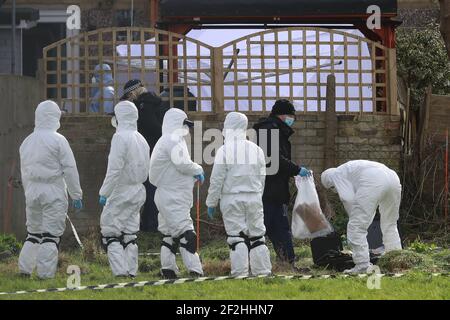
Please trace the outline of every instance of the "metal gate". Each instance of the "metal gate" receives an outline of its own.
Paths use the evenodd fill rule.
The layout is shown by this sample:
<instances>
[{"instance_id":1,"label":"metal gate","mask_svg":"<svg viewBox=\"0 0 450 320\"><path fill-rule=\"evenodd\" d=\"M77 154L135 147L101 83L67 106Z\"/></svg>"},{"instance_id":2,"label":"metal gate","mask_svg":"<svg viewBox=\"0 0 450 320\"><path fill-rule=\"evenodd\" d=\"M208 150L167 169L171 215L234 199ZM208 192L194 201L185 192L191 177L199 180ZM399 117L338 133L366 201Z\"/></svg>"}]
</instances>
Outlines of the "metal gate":
<instances>
[{"instance_id":1,"label":"metal gate","mask_svg":"<svg viewBox=\"0 0 450 320\"><path fill-rule=\"evenodd\" d=\"M318 28L299 27L262 31L236 40L216 48L183 35L151 28L108 28L85 33L58 42L44 48L45 81L47 98L55 100L62 108L74 113L106 112L121 98L123 85L130 79L140 79L147 88L161 94L162 99L170 106L177 106L189 112L218 113L236 110L248 113L259 113L269 111L276 99L284 98L292 100L298 112L320 112L325 110L326 77L329 73L336 75L336 108L338 113L380 113L397 114L395 49L390 49L352 32Z\"/></svg>"}]
</instances>

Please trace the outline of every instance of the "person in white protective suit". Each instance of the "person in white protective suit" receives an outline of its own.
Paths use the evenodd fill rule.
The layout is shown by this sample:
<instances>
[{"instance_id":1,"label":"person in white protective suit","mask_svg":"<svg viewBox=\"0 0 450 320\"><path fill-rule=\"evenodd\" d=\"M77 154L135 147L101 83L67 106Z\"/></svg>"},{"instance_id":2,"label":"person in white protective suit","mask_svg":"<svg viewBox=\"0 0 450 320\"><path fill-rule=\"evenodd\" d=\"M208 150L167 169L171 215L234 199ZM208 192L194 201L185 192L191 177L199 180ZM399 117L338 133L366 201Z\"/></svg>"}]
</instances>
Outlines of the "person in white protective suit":
<instances>
[{"instance_id":1,"label":"person in white protective suit","mask_svg":"<svg viewBox=\"0 0 450 320\"><path fill-rule=\"evenodd\" d=\"M99 193L100 197L99 203L104 206L101 216L100 223L103 244L107 252L110 265L114 276L126 276L135 277L138 269L138 247L136 243L136 234L139 230L140 222L140 210L146 200L146 194L143 182L147 180L150 160L150 149L145 139L137 130L138 110L132 102L126 101L121 101L114 108L117 124L116 132L113 136L108 161L107 173Z\"/></svg>"},{"instance_id":2,"label":"person in white protective suit","mask_svg":"<svg viewBox=\"0 0 450 320\"><path fill-rule=\"evenodd\" d=\"M222 213L226 232L228 236L227 241L230 248L231 276L248 276L250 263L251 275L267 275L271 273L270 253L265 243L265 233L264 216L262 198L266 174L266 163L263 150L254 143L246 139L246 133L248 122L247 118L244 114L236 112L230 112L225 119L223 132L225 139L224 145L219 148L216 154L206 201L210 218L213 216L220 199L220 209Z\"/></svg>"},{"instance_id":3,"label":"person in white protective suit","mask_svg":"<svg viewBox=\"0 0 450 320\"><path fill-rule=\"evenodd\" d=\"M82 207L82 195L77 168L73 153L66 138L57 132L60 125L61 110L56 103L48 100L40 103L35 112L35 125L34 132L25 139L20 147L21 173L26 202L26 222L28 234L19 257L19 272L24 275L31 275L36 267L38 278L53 278L57 269L59 240L65 229L65 223L68 207L68 192L73 201L73 206L80 211Z\"/></svg>"},{"instance_id":4,"label":"person in white protective suit","mask_svg":"<svg viewBox=\"0 0 450 320\"><path fill-rule=\"evenodd\" d=\"M401 186L399 178L395 171L391 170L383 164L365 160L354 160L346 163L336 168L330 168L322 173L321 180L325 188L334 188L338 194L349 216L349 221L347 227L347 239L353 253L354 268L343 272L354 273L365 272L371 266L367 238L367 231L373 220L378 206L380 213L380 224L385 252L402 249L401 242L397 227L401 197Z\"/></svg>"},{"instance_id":5,"label":"person in white protective suit","mask_svg":"<svg viewBox=\"0 0 450 320\"><path fill-rule=\"evenodd\" d=\"M196 235L190 213L193 203L193 188L196 180L204 182L203 168L191 160L184 137L189 133L189 127L194 124L187 119L186 113L176 108L170 108L163 117L162 135L156 144L151 156L149 179L150 183L157 187L154 199L159 212L158 219L158 229L163 235L161 246L161 273L164 278L176 278L179 272L176 262L176 254L178 247L184 264L192 276L203 276L203 271L196 245Z\"/></svg>"}]
</instances>

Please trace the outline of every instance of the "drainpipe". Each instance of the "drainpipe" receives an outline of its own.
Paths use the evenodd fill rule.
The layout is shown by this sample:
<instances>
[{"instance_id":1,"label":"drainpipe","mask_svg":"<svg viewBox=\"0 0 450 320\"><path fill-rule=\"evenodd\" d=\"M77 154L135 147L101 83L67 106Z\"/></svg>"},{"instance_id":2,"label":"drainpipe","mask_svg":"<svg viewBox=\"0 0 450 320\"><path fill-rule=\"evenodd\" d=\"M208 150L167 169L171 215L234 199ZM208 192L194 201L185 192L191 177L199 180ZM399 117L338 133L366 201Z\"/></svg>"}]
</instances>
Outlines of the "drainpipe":
<instances>
[{"instance_id":1,"label":"drainpipe","mask_svg":"<svg viewBox=\"0 0 450 320\"><path fill-rule=\"evenodd\" d=\"M11 43L12 41L11 52L11 72L14 76L16 67L15 68L16 50L16 1L12 0L12 28Z\"/></svg>"},{"instance_id":2,"label":"drainpipe","mask_svg":"<svg viewBox=\"0 0 450 320\"><path fill-rule=\"evenodd\" d=\"M134 0L131 0L131 13L130 11L131 15L131 27L135 26L134 25Z\"/></svg>"}]
</instances>

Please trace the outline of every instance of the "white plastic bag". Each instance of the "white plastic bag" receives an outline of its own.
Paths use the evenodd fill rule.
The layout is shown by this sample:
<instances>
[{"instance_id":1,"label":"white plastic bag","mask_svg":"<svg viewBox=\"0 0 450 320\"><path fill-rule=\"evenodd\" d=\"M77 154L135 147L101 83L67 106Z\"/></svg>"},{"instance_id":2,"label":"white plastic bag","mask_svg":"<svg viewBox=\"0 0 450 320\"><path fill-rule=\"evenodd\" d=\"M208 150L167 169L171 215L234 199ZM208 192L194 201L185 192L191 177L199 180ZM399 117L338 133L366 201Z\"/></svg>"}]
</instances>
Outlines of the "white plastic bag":
<instances>
[{"instance_id":1,"label":"white plastic bag","mask_svg":"<svg viewBox=\"0 0 450 320\"><path fill-rule=\"evenodd\" d=\"M312 239L321 236L325 236L334 230L322 212L312 173L311 176L305 177L296 176L295 181L298 191L292 214L292 222L291 229L293 237L300 239L305 239L309 238Z\"/></svg>"}]
</instances>

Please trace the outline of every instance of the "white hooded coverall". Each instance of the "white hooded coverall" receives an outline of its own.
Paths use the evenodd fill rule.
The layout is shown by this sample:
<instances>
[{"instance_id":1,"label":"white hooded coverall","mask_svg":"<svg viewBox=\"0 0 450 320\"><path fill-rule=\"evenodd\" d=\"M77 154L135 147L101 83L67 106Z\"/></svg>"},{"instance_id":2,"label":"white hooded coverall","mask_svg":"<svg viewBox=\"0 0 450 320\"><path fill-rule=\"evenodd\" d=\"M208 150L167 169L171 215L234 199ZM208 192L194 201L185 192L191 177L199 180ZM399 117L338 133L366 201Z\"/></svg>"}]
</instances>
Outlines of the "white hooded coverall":
<instances>
[{"instance_id":1,"label":"white hooded coverall","mask_svg":"<svg viewBox=\"0 0 450 320\"><path fill-rule=\"evenodd\" d=\"M190 215L190 211L193 205L193 189L195 181L194 176L204 173L202 167L191 160L184 137L189 133L188 127L182 124L187 117L186 113L179 109L171 108L165 114L162 126L162 136L156 144L151 156L149 179L150 183L157 187L154 200L159 212L158 219L158 229L163 235L161 250L161 259L162 273L167 269L179 275L179 270L177 266L175 254L179 243L182 260L189 272L202 275L203 271L199 257L196 251L196 235L194 231L193 222Z\"/></svg>"},{"instance_id":2,"label":"white hooded coverall","mask_svg":"<svg viewBox=\"0 0 450 320\"><path fill-rule=\"evenodd\" d=\"M378 206L380 213L380 225L383 237L383 242L386 252L402 249L401 243L397 227L397 221L399 217L399 211L401 196L401 185L397 174L383 164L371 161L363 160L354 160L346 163L336 168L332 168L327 170L322 173L321 178L322 184L327 188L335 188L349 216L349 221L347 227L347 238L353 253L353 260L356 266L369 266L370 262L369 249L367 239L367 231L374 218Z\"/></svg>"},{"instance_id":3,"label":"white hooded coverall","mask_svg":"<svg viewBox=\"0 0 450 320\"><path fill-rule=\"evenodd\" d=\"M228 237L227 241L230 247L231 276L247 276L249 272L249 255L250 257L250 267L252 275L265 275L271 273L270 253L265 243L265 230L262 197L264 189L266 170L266 163L263 150L253 142L246 140L246 133L248 122L247 118L243 113L232 112L227 115L224 124L224 131L225 143L217 151L211 176L206 205L213 208L217 206L220 199L220 209L222 213L225 227Z\"/></svg>"},{"instance_id":4,"label":"white hooded coverall","mask_svg":"<svg viewBox=\"0 0 450 320\"><path fill-rule=\"evenodd\" d=\"M65 222L68 206L67 189L72 200L81 200L82 196L76 164L73 153L66 138L57 132L60 125L61 112L57 104L52 101L44 101L39 104L35 112L35 131L25 139L20 147L21 173L26 201L26 221L28 235L19 257L19 271L24 274L31 274L36 266L39 278L53 278L56 272L58 257L58 250L60 239L65 229Z\"/></svg>"},{"instance_id":5,"label":"white hooded coverall","mask_svg":"<svg viewBox=\"0 0 450 320\"><path fill-rule=\"evenodd\" d=\"M115 276L136 276L138 267L138 247L135 241L137 237L136 234L139 230L140 218L140 210L146 199L146 192L143 184L148 175L150 156L150 149L145 139L137 130L138 110L132 102L122 101L116 105L114 110L118 125L111 142L111 147L108 159L107 173L99 194L107 198L106 204L102 211L100 223L103 243L107 249L108 257L112 271Z\"/></svg>"}]
</instances>

